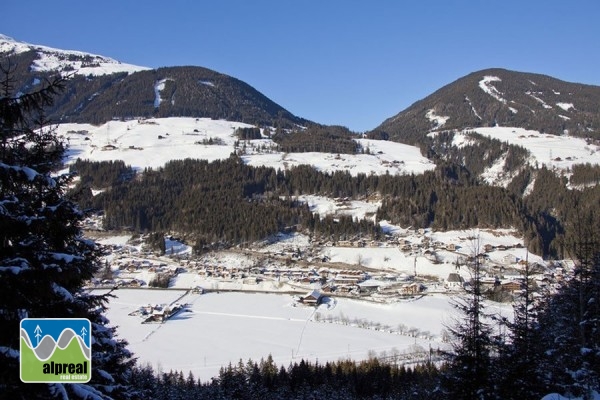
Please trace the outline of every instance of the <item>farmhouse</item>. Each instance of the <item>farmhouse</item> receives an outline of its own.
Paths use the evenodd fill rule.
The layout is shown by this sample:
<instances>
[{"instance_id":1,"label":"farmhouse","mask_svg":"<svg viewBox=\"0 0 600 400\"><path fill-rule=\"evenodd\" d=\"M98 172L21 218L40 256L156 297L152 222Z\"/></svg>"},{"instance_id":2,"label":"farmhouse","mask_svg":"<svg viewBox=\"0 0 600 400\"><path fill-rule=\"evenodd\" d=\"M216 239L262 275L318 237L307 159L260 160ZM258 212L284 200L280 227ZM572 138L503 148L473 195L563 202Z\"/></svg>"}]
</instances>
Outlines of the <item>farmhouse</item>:
<instances>
[{"instance_id":1,"label":"farmhouse","mask_svg":"<svg viewBox=\"0 0 600 400\"><path fill-rule=\"evenodd\" d=\"M315 289L315 290L302 297L300 297L300 302L304 304L313 305L318 305L321 299L322 295L319 291Z\"/></svg>"},{"instance_id":2,"label":"farmhouse","mask_svg":"<svg viewBox=\"0 0 600 400\"><path fill-rule=\"evenodd\" d=\"M521 282L515 281L507 281L509 282L504 282L501 284L502 290L507 291L513 293L522 289L522 285Z\"/></svg>"},{"instance_id":3,"label":"farmhouse","mask_svg":"<svg viewBox=\"0 0 600 400\"><path fill-rule=\"evenodd\" d=\"M402 285L398 291L400 295L410 296L415 295L423 291L425 288L422 284L418 283L412 283L410 284L406 284Z\"/></svg>"}]
</instances>

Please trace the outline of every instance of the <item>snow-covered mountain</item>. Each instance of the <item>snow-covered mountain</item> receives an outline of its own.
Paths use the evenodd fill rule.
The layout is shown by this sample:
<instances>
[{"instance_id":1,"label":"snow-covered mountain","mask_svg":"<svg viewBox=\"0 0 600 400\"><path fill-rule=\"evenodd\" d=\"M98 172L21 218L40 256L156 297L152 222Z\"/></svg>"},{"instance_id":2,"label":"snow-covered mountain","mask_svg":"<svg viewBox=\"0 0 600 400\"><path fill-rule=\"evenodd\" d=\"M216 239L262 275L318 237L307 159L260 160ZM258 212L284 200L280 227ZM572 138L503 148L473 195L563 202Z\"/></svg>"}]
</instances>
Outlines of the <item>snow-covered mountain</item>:
<instances>
[{"instance_id":1,"label":"snow-covered mountain","mask_svg":"<svg viewBox=\"0 0 600 400\"><path fill-rule=\"evenodd\" d=\"M125 64L107 57L76 51L69 51L20 42L0 34L0 59L7 60L14 69L12 73L15 81L22 84L14 89L24 93L30 91L46 78L57 75L68 76L64 93L48 111L49 117L64 122L71 122L101 124L116 119L124 120L153 117L186 117L224 119L252 124L287 127L306 124L311 122L295 116L246 83L227 75L201 67L168 67L155 69Z\"/></svg>"},{"instance_id":2,"label":"snow-covered mountain","mask_svg":"<svg viewBox=\"0 0 600 400\"><path fill-rule=\"evenodd\" d=\"M428 132L432 131L500 126L526 129L554 135L567 135L600 139L600 87L563 81L544 75L511 71L497 68L474 72L449 84L385 121L374 130L395 140L412 143L419 142Z\"/></svg>"},{"instance_id":3,"label":"snow-covered mountain","mask_svg":"<svg viewBox=\"0 0 600 400\"><path fill-rule=\"evenodd\" d=\"M470 74L444 87L384 122L369 134L368 138L388 138L397 142L420 146L422 154L437 132L452 130L457 133L451 145L459 149L477 142L468 132L475 131L481 135L525 148L529 153L521 162L566 171L576 164L598 164L598 144L594 140L600 138L600 87L565 82L547 76L496 69L489 69ZM124 121L146 118L188 117L218 119L254 125L288 127L312 123L295 116L247 84L232 77L201 67L174 67L151 69L121 63L112 59L79 51L69 51L21 42L0 34L0 55L17 65L15 81L26 82L19 90L26 91L51 74L71 74L65 93L50 111L51 116L63 122L100 125L116 119ZM326 170L344 169L380 173L390 169L409 171L413 168L402 168L403 151L384 148L346 162L339 158L327 163ZM476 173L489 183L506 185L520 168L506 168L506 151ZM286 161L289 165L312 162L325 157L299 157L282 160L279 155L252 155L250 163L269 164ZM374 151L378 142L360 144ZM437 154L441 157L448 159L448 154ZM513 174L504 174L512 169Z\"/></svg>"},{"instance_id":4,"label":"snow-covered mountain","mask_svg":"<svg viewBox=\"0 0 600 400\"><path fill-rule=\"evenodd\" d=\"M71 50L65 50L22 42L14 39L5 35L0 34L0 53L4 56L14 57L25 53L32 52L36 54L29 67L32 73L41 72L59 73L63 75L71 75L98 76L123 72L132 73L149 69L151 68L122 63L111 58L79 51Z\"/></svg>"}]
</instances>

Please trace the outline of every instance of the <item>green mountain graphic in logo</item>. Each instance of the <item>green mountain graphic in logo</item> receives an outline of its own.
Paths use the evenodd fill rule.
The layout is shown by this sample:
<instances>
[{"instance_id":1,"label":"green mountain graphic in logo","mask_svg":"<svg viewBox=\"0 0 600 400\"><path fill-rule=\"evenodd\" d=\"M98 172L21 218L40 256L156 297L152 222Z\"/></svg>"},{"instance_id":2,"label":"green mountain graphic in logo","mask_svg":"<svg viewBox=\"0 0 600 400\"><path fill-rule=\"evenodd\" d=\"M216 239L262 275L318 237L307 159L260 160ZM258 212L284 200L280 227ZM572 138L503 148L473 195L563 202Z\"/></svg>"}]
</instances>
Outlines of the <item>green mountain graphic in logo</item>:
<instances>
[{"instance_id":1,"label":"green mountain graphic in logo","mask_svg":"<svg viewBox=\"0 0 600 400\"><path fill-rule=\"evenodd\" d=\"M79 383L88 382L91 378L91 342L90 337L91 325L88 319L26 319L21 322L20 336L21 362L20 374L22 382L46 382Z\"/></svg>"}]
</instances>

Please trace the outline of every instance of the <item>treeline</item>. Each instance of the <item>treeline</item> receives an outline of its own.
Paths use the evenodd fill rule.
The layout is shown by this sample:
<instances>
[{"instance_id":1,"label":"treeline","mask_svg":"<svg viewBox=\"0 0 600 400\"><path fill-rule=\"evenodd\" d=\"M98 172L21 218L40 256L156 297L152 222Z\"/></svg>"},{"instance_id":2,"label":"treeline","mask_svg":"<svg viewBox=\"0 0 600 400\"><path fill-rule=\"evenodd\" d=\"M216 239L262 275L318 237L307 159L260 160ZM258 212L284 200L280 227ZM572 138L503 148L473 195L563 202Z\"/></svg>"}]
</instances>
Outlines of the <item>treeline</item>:
<instances>
[{"instance_id":1,"label":"treeline","mask_svg":"<svg viewBox=\"0 0 600 400\"><path fill-rule=\"evenodd\" d=\"M237 138L241 140L246 140L261 139L262 137L260 128L256 127L240 127L236 129L234 133Z\"/></svg>"},{"instance_id":2,"label":"treeline","mask_svg":"<svg viewBox=\"0 0 600 400\"><path fill-rule=\"evenodd\" d=\"M213 243L229 244L256 241L286 229L306 229L327 240L342 240L352 236L379 237L381 230L372 220L357 221L344 217L337 219L326 218L322 220L310 212L307 205L297 202L290 196L292 189L285 174L272 168L247 166L238 158L233 156L226 160L211 162L200 160L174 161L157 170L147 170L136 180L118 185L88 200L85 206L105 210L105 228L110 229L119 229L127 227L140 232L173 231L187 234L195 240L198 251Z\"/></svg>"},{"instance_id":3,"label":"treeline","mask_svg":"<svg viewBox=\"0 0 600 400\"><path fill-rule=\"evenodd\" d=\"M529 151L521 146L511 144L473 132L465 133L470 137L471 142L463 146L453 146L452 143L455 135L455 131L444 131L439 133L432 139L428 155L433 158L441 158L445 161L462 165L466 168L474 175L479 175L499 161L504 157L503 172L516 172L524 166L529 155Z\"/></svg>"},{"instance_id":4,"label":"treeline","mask_svg":"<svg viewBox=\"0 0 600 400\"><path fill-rule=\"evenodd\" d=\"M572 174L570 178L570 182L572 185L599 184L600 182L600 165L593 165L589 163L585 164L577 164L572 167Z\"/></svg>"},{"instance_id":5,"label":"treeline","mask_svg":"<svg viewBox=\"0 0 600 400\"><path fill-rule=\"evenodd\" d=\"M279 146L280 151L285 152L315 152L349 154L355 154L360 151L360 146L352 139L357 138L348 128L337 126L311 125L305 129L288 132L279 129L272 138Z\"/></svg>"},{"instance_id":6,"label":"treeline","mask_svg":"<svg viewBox=\"0 0 600 400\"><path fill-rule=\"evenodd\" d=\"M132 382L138 389L141 398L152 398L158 400L177 399L181 400L192 399L258 399L262 400L297 399L314 399L321 398L334 400L359 399L427 399L435 390L435 385L439 380L439 370L432 364L421 365L411 368L384 363L375 359L359 362L344 360L322 364L303 361L295 362L286 368L275 364L271 355L257 363L250 360L245 363L241 361L235 366L230 365L221 369L220 373L209 382L198 382L191 373L186 376L181 372L156 373L150 366L136 368L132 375Z\"/></svg>"},{"instance_id":7,"label":"treeline","mask_svg":"<svg viewBox=\"0 0 600 400\"><path fill-rule=\"evenodd\" d=\"M85 187L96 189L103 189L129 180L135 175L135 171L121 160L101 161L84 161L78 158L76 162L69 167L69 171L79 176L81 180L80 184Z\"/></svg>"}]
</instances>

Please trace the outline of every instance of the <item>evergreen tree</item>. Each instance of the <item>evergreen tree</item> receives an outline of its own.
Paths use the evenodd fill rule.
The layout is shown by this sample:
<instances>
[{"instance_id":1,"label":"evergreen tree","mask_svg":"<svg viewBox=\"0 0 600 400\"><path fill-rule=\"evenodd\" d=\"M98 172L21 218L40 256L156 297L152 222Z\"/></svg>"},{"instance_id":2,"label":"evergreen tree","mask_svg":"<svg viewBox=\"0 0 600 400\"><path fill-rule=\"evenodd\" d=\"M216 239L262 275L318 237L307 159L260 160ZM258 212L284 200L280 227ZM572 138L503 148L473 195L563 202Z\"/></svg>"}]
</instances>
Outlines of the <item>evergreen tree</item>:
<instances>
[{"instance_id":1,"label":"evergreen tree","mask_svg":"<svg viewBox=\"0 0 600 400\"><path fill-rule=\"evenodd\" d=\"M598 391L600 386L600 245L599 216L592 211L588 212L581 211L577 217L577 222L572 229L575 233L573 241L570 245L575 265L572 278L564 281L556 294L547 298L543 305L539 320L539 331L544 351L542 361L539 365L539 373L549 390L569 395L591 397L594 390Z\"/></svg>"},{"instance_id":2,"label":"evergreen tree","mask_svg":"<svg viewBox=\"0 0 600 400\"><path fill-rule=\"evenodd\" d=\"M453 349L447 371L443 379L444 392L452 399L481 400L492 398L491 359L493 341L492 334L492 329L486 317L483 301L483 294L481 288L481 266L479 260L479 238L475 240L470 270L471 276L471 283L466 289L466 295L462 298L455 301L453 305L460 313L460 317L455 326L449 326L448 329L454 338Z\"/></svg>"},{"instance_id":3,"label":"evergreen tree","mask_svg":"<svg viewBox=\"0 0 600 400\"><path fill-rule=\"evenodd\" d=\"M60 92L64 81L60 78L46 82L43 88L28 94L13 95L12 69L9 65L0 67L3 76L0 100L0 280L2 286L0 297L0 393L5 398L17 399L54 398L88 398L101 399L130 397L131 392L127 382L128 370L133 361L123 342L115 339L113 330L102 313L107 297L87 294L82 289L83 284L99 269L99 246L83 237L79 224L83 216L77 206L65 197L69 177L52 175L63 159L64 143L45 125L44 108L52 104L54 96ZM45 318L88 318L92 323L92 380L87 384L23 384L19 378L19 326L21 319L28 317Z\"/></svg>"},{"instance_id":4,"label":"evergreen tree","mask_svg":"<svg viewBox=\"0 0 600 400\"><path fill-rule=\"evenodd\" d=\"M540 302L535 295L534 275L542 272L537 266L526 262L522 274L521 292L515 300L513 307L514 317L512 321L505 319L501 322L508 330L508 339L501 343L498 359L494 362L494 378L498 385L498 392L499 398L542 398L545 390L538 371L541 354L545 351L540 346L540 341L538 325L538 317L540 309Z\"/></svg>"}]
</instances>

